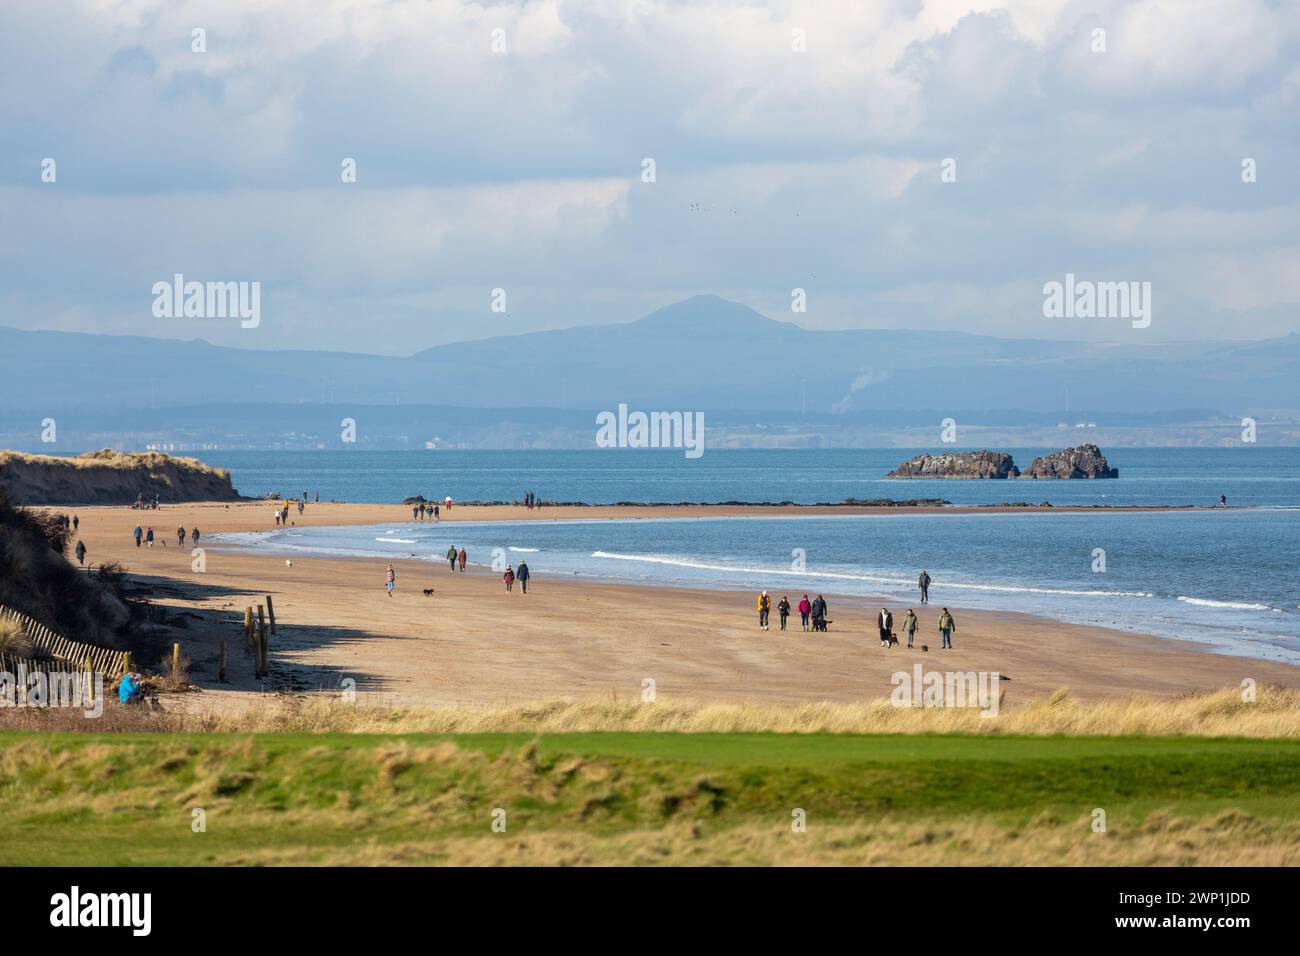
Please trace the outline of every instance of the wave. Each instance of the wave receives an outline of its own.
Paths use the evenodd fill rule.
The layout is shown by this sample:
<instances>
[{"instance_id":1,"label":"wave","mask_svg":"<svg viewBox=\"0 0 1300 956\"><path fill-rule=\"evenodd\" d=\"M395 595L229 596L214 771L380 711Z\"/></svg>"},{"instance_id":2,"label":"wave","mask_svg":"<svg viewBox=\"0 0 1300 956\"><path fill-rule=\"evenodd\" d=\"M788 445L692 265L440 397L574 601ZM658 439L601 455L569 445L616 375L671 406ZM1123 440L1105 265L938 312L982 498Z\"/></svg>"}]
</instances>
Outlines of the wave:
<instances>
[{"instance_id":1,"label":"wave","mask_svg":"<svg viewBox=\"0 0 1300 956\"><path fill-rule=\"evenodd\" d=\"M377 542L392 543L414 544L417 543L414 539L408 539L385 537L380 537L373 539Z\"/></svg>"},{"instance_id":2,"label":"wave","mask_svg":"<svg viewBox=\"0 0 1300 956\"><path fill-rule=\"evenodd\" d=\"M511 546L507 550L514 552L518 552L535 553L541 550L538 548L521 547Z\"/></svg>"},{"instance_id":3,"label":"wave","mask_svg":"<svg viewBox=\"0 0 1300 956\"><path fill-rule=\"evenodd\" d=\"M1183 596L1178 596L1177 601L1197 606L1224 609L1265 611L1272 610L1277 610L1266 604L1246 602L1239 602L1223 601Z\"/></svg>"},{"instance_id":4,"label":"wave","mask_svg":"<svg viewBox=\"0 0 1300 956\"><path fill-rule=\"evenodd\" d=\"M680 558L646 555L628 555L596 550L591 557L658 564L695 569L759 575L778 575L818 579L850 580L910 588L916 587L915 580L866 574L741 566L707 563ZM1133 597L1146 598L1155 597L1152 592L1132 591L1089 590L1008 585L943 582L942 585L931 585L937 591L944 588L1015 593L1034 593L1072 596L1107 597Z\"/></svg>"}]
</instances>

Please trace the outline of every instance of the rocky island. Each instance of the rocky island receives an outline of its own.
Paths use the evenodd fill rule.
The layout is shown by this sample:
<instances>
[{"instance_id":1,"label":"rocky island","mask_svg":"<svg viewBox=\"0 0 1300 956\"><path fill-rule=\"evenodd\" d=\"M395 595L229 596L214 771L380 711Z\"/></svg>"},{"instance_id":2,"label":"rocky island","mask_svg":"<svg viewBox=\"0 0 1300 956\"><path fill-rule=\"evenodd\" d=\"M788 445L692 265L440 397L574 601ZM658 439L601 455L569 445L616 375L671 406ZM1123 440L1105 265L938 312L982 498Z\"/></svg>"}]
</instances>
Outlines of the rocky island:
<instances>
[{"instance_id":1,"label":"rocky island","mask_svg":"<svg viewBox=\"0 0 1300 956\"><path fill-rule=\"evenodd\" d=\"M1020 473L1011 456L1005 453L984 450L936 455L922 454L907 460L885 476L891 478L1002 479L1018 477Z\"/></svg>"},{"instance_id":2,"label":"rocky island","mask_svg":"<svg viewBox=\"0 0 1300 956\"><path fill-rule=\"evenodd\" d=\"M1089 443L1036 458L1025 473L1021 473L1010 454L985 450L933 455L920 453L886 474L886 478L999 479L1017 478L1040 479L1077 479L1118 478L1118 469L1110 467L1098 446Z\"/></svg>"},{"instance_id":3,"label":"rocky island","mask_svg":"<svg viewBox=\"0 0 1300 956\"><path fill-rule=\"evenodd\" d=\"M1073 448L1065 449L1050 455L1035 458L1029 468L1022 474L1021 478L1040 479L1102 479L1118 477L1118 469L1110 467L1098 446L1088 443Z\"/></svg>"}]
</instances>

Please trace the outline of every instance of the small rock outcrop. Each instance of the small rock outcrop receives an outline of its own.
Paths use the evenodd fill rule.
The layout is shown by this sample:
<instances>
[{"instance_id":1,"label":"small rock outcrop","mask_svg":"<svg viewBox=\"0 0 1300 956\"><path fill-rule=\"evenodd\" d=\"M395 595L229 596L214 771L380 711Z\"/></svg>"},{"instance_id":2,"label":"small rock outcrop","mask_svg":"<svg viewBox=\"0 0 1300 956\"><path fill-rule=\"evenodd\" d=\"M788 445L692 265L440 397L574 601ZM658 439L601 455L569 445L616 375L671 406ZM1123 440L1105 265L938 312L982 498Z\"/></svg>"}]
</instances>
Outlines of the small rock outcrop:
<instances>
[{"instance_id":1,"label":"small rock outcrop","mask_svg":"<svg viewBox=\"0 0 1300 956\"><path fill-rule=\"evenodd\" d=\"M1005 453L984 450L969 452L957 452L938 455L920 454L903 463L887 474L887 478L999 479L1019 477L1020 473L1011 456Z\"/></svg>"},{"instance_id":2,"label":"small rock outcrop","mask_svg":"<svg viewBox=\"0 0 1300 956\"><path fill-rule=\"evenodd\" d=\"M1020 477L1034 479L1085 479L1118 478L1118 469L1111 468L1098 446L1088 443L1034 459L1032 463Z\"/></svg>"}]
</instances>

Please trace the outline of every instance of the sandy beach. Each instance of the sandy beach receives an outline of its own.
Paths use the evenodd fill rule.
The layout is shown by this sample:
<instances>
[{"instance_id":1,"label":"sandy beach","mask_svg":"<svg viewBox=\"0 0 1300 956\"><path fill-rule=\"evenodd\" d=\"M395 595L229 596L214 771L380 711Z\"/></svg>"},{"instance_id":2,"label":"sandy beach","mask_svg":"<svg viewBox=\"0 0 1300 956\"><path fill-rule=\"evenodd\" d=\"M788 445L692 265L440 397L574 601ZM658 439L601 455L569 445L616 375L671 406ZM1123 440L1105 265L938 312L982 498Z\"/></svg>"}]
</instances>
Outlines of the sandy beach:
<instances>
[{"instance_id":1,"label":"sandy beach","mask_svg":"<svg viewBox=\"0 0 1300 956\"><path fill-rule=\"evenodd\" d=\"M1264 686L1300 687L1300 667L1208 652L1196 644L1007 613L951 608L958 624L952 651L938 652L937 606L919 607L918 641L931 649L880 648L872 622L878 601L828 595L833 623L829 634L803 633L792 615L792 630L759 631L752 592L643 587L548 576L543 562L535 570L528 594L506 593L496 573L472 563L488 556L471 554L467 573L450 573L445 562L396 561L397 589L392 599L385 594L383 560L283 558L217 545L206 550L206 572L194 572L189 547L177 548L176 527L200 528L206 544L215 533L273 529L270 502L173 504L154 511L93 507L57 510L77 513L90 564L119 561L159 603L187 616L188 627L161 636L180 641L201 694L185 695L184 707L221 708L252 705L264 691L332 692L351 677L364 700L397 706L498 705L557 697L639 697L644 679L653 679L660 698L791 703L888 697L891 675L919 663L929 669L995 671L1007 677L1005 707L1067 687L1073 696L1090 699L1148 693L1168 696L1235 686L1247 677ZM697 516L850 512L846 509L726 507L559 507L530 512L518 507L456 507L443 521ZM256 682L241 640L243 608L268 596L274 600L279 629L271 644L271 678ZM319 526L410 521L410 507L322 503L290 517L298 525ZM216 660L221 639L229 641L228 685L216 683ZM135 547L131 532L136 524L155 529L155 547Z\"/></svg>"}]
</instances>

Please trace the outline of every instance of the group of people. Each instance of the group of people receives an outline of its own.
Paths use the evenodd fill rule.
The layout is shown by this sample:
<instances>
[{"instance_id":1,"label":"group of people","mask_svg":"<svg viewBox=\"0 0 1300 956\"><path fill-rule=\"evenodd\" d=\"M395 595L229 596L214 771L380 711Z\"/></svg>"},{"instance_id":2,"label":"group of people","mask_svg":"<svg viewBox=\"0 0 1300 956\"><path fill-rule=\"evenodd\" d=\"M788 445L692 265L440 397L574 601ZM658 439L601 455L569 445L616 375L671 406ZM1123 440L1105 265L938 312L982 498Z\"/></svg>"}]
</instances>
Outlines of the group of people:
<instances>
[{"instance_id":1,"label":"group of people","mask_svg":"<svg viewBox=\"0 0 1300 956\"><path fill-rule=\"evenodd\" d=\"M146 501L143 493L139 493L136 501L131 506L131 510L158 510L160 506L159 496L155 494L152 502Z\"/></svg>"},{"instance_id":2,"label":"group of people","mask_svg":"<svg viewBox=\"0 0 1300 956\"><path fill-rule=\"evenodd\" d=\"M532 510L535 508L540 506L540 502L534 492L526 491L523 497L523 503L528 510Z\"/></svg>"},{"instance_id":3,"label":"group of people","mask_svg":"<svg viewBox=\"0 0 1300 956\"><path fill-rule=\"evenodd\" d=\"M502 577L507 592L512 592L514 584L518 581L522 593L527 593L531 573L526 561L520 560L517 569L507 564ZM461 572L465 571L468 556L465 548L451 545L446 554L450 569L454 574L459 566ZM388 564L385 574L386 592L390 598L394 592L396 578L394 565Z\"/></svg>"},{"instance_id":4,"label":"group of people","mask_svg":"<svg viewBox=\"0 0 1300 956\"><path fill-rule=\"evenodd\" d=\"M527 593L527 587L530 574L526 561L520 560L517 572L508 564L503 574L503 580L507 593L511 592L516 581L520 584L522 593Z\"/></svg>"},{"instance_id":5,"label":"group of people","mask_svg":"<svg viewBox=\"0 0 1300 956\"><path fill-rule=\"evenodd\" d=\"M422 501L413 507L413 519L418 522L427 519L435 522L439 522L441 513L440 506L436 503L427 503Z\"/></svg>"},{"instance_id":6,"label":"group of people","mask_svg":"<svg viewBox=\"0 0 1300 956\"><path fill-rule=\"evenodd\" d=\"M155 539L154 529L150 526L143 528L138 524L132 532L137 548L143 544L152 549ZM187 533L186 528L182 526L177 529L178 546L184 547L186 543ZM190 540L193 546L197 547L200 539L200 530L195 526L188 534ZM79 550L84 552L84 545L79 541Z\"/></svg>"},{"instance_id":7,"label":"group of people","mask_svg":"<svg viewBox=\"0 0 1300 956\"><path fill-rule=\"evenodd\" d=\"M877 625L882 646L889 647L899 642L894 632L894 621L892 613L886 608L882 608L877 616ZM952 635L956 628L953 618L948 609L943 607L938 620L938 629L941 639L941 649L952 649ZM914 645L914 636L920 622L910 607L902 622L901 628L906 638L906 646L911 649Z\"/></svg>"},{"instance_id":8,"label":"group of people","mask_svg":"<svg viewBox=\"0 0 1300 956\"><path fill-rule=\"evenodd\" d=\"M828 605L820 593L811 601L805 592L796 607L801 618L801 630L827 631ZM882 646L891 646L898 643L894 630L894 617L890 610L882 607L877 617L877 626ZM951 649L955 623L949 610L944 606L938 620L938 627L942 649ZM760 630L769 631L770 613L772 609L772 598L765 589L757 597ZM920 621L910 607L900 625L909 648L914 646L914 637ZM792 608L787 596L783 595L777 606L780 630L785 631ZM922 568L918 581L922 604L928 604L928 591L931 581L929 574Z\"/></svg>"},{"instance_id":9,"label":"group of people","mask_svg":"<svg viewBox=\"0 0 1300 956\"><path fill-rule=\"evenodd\" d=\"M827 621L828 606L822 595L818 594L815 599L810 601L806 592L796 606L801 618L802 630L823 632L827 630ZM760 625L761 630L768 630L771 607L771 598L767 591L762 591L758 597L758 605ZM780 631L786 630L788 619L791 613L791 605L787 597L783 596L777 607Z\"/></svg>"}]
</instances>

